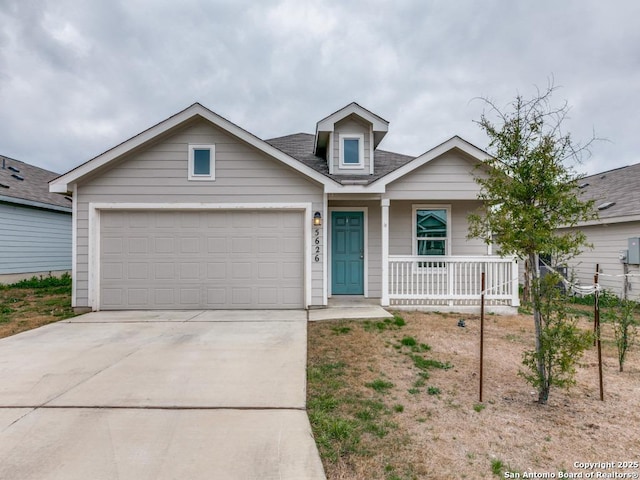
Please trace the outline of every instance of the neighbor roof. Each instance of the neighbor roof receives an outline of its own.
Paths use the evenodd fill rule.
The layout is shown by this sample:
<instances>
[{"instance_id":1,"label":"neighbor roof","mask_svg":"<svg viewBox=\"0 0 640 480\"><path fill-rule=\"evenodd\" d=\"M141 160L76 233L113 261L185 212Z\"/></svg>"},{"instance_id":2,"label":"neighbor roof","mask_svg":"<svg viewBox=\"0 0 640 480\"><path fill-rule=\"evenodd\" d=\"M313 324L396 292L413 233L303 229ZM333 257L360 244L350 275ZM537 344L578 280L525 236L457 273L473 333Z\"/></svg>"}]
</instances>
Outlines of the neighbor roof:
<instances>
[{"instance_id":1,"label":"neighbor roof","mask_svg":"<svg viewBox=\"0 0 640 480\"><path fill-rule=\"evenodd\" d=\"M40 168L12 158L0 155L0 201L24 204L45 208L60 209L61 206L66 211L71 211L72 202L69 197L49 192L48 182L60 174Z\"/></svg>"},{"instance_id":2,"label":"neighbor roof","mask_svg":"<svg viewBox=\"0 0 640 480\"><path fill-rule=\"evenodd\" d=\"M598 211L600 219L604 219L640 215L640 163L603 172L579 180L578 184L582 200L594 200L596 207L601 206L606 207ZM614 205L606 205L612 203Z\"/></svg>"}]
</instances>

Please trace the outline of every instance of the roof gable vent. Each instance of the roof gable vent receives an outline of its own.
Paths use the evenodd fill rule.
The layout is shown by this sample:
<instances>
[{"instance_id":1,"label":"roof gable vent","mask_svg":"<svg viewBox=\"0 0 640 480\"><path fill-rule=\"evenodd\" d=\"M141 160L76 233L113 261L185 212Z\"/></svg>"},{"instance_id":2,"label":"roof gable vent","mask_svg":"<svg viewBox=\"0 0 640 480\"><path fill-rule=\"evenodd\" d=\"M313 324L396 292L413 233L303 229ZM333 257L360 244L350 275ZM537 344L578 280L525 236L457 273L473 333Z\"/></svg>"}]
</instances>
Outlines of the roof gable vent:
<instances>
[{"instance_id":1,"label":"roof gable vent","mask_svg":"<svg viewBox=\"0 0 640 480\"><path fill-rule=\"evenodd\" d=\"M12 171L18 173L20 172L20 170L12 166L8 166L7 168Z\"/></svg>"},{"instance_id":2,"label":"roof gable vent","mask_svg":"<svg viewBox=\"0 0 640 480\"><path fill-rule=\"evenodd\" d=\"M0 183L0 188L4 188L7 189L11 187L8 185L6 185L2 183Z\"/></svg>"},{"instance_id":3,"label":"roof gable vent","mask_svg":"<svg viewBox=\"0 0 640 480\"><path fill-rule=\"evenodd\" d=\"M606 202L597 206L597 209L601 211L601 210L605 210L612 207L612 206L616 205L616 202Z\"/></svg>"},{"instance_id":4,"label":"roof gable vent","mask_svg":"<svg viewBox=\"0 0 640 480\"><path fill-rule=\"evenodd\" d=\"M25 178L21 176L16 174L12 174L11 176L16 179L20 181L23 181L24 179Z\"/></svg>"},{"instance_id":5,"label":"roof gable vent","mask_svg":"<svg viewBox=\"0 0 640 480\"><path fill-rule=\"evenodd\" d=\"M590 185L588 182L586 182L581 184L577 187L580 189L583 189Z\"/></svg>"}]
</instances>

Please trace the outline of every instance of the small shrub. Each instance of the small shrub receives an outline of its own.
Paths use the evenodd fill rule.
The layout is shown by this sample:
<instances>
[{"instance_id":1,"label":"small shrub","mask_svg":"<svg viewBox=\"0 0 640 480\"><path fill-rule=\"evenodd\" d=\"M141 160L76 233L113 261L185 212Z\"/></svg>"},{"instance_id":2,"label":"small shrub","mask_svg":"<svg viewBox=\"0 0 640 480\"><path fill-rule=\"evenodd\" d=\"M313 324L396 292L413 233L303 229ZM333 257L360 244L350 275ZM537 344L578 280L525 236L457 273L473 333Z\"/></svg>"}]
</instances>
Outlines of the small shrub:
<instances>
[{"instance_id":1,"label":"small shrub","mask_svg":"<svg viewBox=\"0 0 640 480\"><path fill-rule=\"evenodd\" d=\"M412 355L411 357L416 367L422 370L426 370L431 368L442 369L446 370L454 367L448 362L444 363L436 360L430 359L426 359L418 355Z\"/></svg>"},{"instance_id":2,"label":"small shrub","mask_svg":"<svg viewBox=\"0 0 640 480\"><path fill-rule=\"evenodd\" d=\"M396 327L401 327L406 325L406 321L399 315L398 314L394 314L393 321L394 325L398 326Z\"/></svg>"},{"instance_id":3,"label":"small shrub","mask_svg":"<svg viewBox=\"0 0 640 480\"><path fill-rule=\"evenodd\" d=\"M441 391L438 387L430 386L429 386L427 390L427 393L430 395L438 395L442 392Z\"/></svg>"},{"instance_id":4,"label":"small shrub","mask_svg":"<svg viewBox=\"0 0 640 480\"><path fill-rule=\"evenodd\" d=\"M637 306L635 302L627 300L619 300L618 305L614 308L610 309L604 313L603 318L612 323L615 341L618 353L619 371L623 373L624 364L627 352L636 342L638 333L637 328L638 322L636 321L634 313Z\"/></svg>"},{"instance_id":5,"label":"small shrub","mask_svg":"<svg viewBox=\"0 0 640 480\"><path fill-rule=\"evenodd\" d=\"M402 413L404 410L404 406L400 404L397 404L393 406L393 408L394 412L398 413Z\"/></svg>"},{"instance_id":6,"label":"small shrub","mask_svg":"<svg viewBox=\"0 0 640 480\"><path fill-rule=\"evenodd\" d=\"M420 388L424 386L426 382L425 383L425 379L421 378L420 378L414 382L413 386L416 388Z\"/></svg>"},{"instance_id":7,"label":"small shrub","mask_svg":"<svg viewBox=\"0 0 640 480\"><path fill-rule=\"evenodd\" d=\"M332 327L332 330L335 335L342 335L347 334L351 331L351 327L345 326L334 326L336 327Z\"/></svg>"},{"instance_id":8,"label":"small shrub","mask_svg":"<svg viewBox=\"0 0 640 480\"><path fill-rule=\"evenodd\" d=\"M479 413L480 412L486 408L486 406L482 403L477 403L473 405L473 407L474 411Z\"/></svg>"},{"instance_id":9,"label":"small shrub","mask_svg":"<svg viewBox=\"0 0 640 480\"><path fill-rule=\"evenodd\" d=\"M409 390L408 388L408 393L414 395L418 394L420 393L420 389L416 388L410 388Z\"/></svg>"},{"instance_id":10,"label":"small shrub","mask_svg":"<svg viewBox=\"0 0 640 480\"><path fill-rule=\"evenodd\" d=\"M377 392L380 393L384 393L390 389L393 388L394 384L390 382L381 379L377 379L372 382L368 383L365 384L366 387L371 388Z\"/></svg>"},{"instance_id":11,"label":"small shrub","mask_svg":"<svg viewBox=\"0 0 640 480\"><path fill-rule=\"evenodd\" d=\"M402 345L412 347L417 345L417 342L415 338L410 336L407 336L402 338L401 343Z\"/></svg>"},{"instance_id":12,"label":"small shrub","mask_svg":"<svg viewBox=\"0 0 640 480\"><path fill-rule=\"evenodd\" d=\"M43 276L38 277L34 276L29 279L22 280L8 286L8 288L35 288L66 287L71 286L72 282L71 277L67 272L59 277L52 276L42 277Z\"/></svg>"},{"instance_id":13,"label":"small shrub","mask_svg":"<svg viewBox=\"0 0 640 480\"><path fill-rule=\"evenodd\" d=\"M493 474L498 476L502 476L502 473L505 467L504 463L499 459L492 459L491 462L491 470Z\"/></svg>"}]
</instances>

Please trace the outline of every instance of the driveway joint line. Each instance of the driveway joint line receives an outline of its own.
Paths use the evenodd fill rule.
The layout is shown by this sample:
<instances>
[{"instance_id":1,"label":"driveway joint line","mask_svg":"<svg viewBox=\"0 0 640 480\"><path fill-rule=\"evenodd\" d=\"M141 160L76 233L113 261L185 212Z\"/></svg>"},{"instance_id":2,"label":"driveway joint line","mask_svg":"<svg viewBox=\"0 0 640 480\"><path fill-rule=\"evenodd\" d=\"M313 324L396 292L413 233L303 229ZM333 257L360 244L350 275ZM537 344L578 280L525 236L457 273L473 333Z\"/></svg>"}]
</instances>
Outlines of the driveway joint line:
<instances>
[{"instance_id":1,"label":"driveway joint line","mask_svg":"<svg viewBox=\"0 0 640 480\"><path fill-rule=\"evenodd\" d=\"M26 408L30 408L30 410L23 415L16 419L4 428L4 429L0 430L0 432L3 432L9 429L14 425L32 413L38 409L38 407L10 407L13 408L19 408L21 409Z\"/></svg>"}]
</instances>

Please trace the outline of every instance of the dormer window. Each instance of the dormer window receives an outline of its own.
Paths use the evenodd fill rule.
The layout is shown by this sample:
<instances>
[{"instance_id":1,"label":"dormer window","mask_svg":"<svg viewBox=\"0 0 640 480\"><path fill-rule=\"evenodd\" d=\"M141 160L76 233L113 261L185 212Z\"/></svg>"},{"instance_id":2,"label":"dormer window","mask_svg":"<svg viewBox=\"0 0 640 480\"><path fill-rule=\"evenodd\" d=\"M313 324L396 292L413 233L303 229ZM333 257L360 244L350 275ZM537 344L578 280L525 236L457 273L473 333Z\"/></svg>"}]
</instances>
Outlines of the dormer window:
<instances>
[{"instance_id":1,"label":"dormer window","mask_svg":"<svg viewBox=\"0 0 640 480\"><path fill-rule=\"evenodd\" d=\"M360 169L364 168L364 134L340 134L340 168L345 168Z\"/></svg>"}]
</instances>

